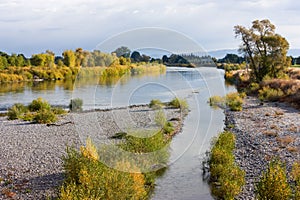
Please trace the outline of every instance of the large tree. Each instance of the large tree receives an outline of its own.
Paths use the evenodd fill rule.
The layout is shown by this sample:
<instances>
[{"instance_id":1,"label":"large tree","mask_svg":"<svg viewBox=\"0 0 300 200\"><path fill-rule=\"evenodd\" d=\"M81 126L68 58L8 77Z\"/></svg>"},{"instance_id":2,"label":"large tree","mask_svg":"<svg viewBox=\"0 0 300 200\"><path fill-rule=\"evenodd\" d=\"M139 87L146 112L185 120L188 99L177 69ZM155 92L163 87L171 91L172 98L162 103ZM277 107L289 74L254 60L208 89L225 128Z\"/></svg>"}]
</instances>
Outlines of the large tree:
<instances>
[{"instance_id":1,"label":"large tree","mask_svg":"<svg viewBox=\"0 0 300 200\"><path fill-rule=\"evenodd\" d=\"M285 68L290 65L290 59L286 55L289 48L289 44L285 38L275 32L275 27L269 20L265 19L263 20L256 20L252 22L252 27L249 29L239 25L235 26L234 29L236 36L241 38L242 42L240 48L240 52L245 53L250 66L253 77L257 82L261 81L264 77L269 76L272 78L275 78L281 75Z\"/></svg>"},{"instance_id":2,"label":"large tree","mask_svg":"<svg viewBox=\"0 0 300 200\"><path fill-rule=\"evenodd\" d=\"M111 53L116 53L117 57L122 57L120 56L127 58L131 57L130 56L131 51L128 47L122 46L118 48L113 52Z\"/></svg>"}]
</instances>

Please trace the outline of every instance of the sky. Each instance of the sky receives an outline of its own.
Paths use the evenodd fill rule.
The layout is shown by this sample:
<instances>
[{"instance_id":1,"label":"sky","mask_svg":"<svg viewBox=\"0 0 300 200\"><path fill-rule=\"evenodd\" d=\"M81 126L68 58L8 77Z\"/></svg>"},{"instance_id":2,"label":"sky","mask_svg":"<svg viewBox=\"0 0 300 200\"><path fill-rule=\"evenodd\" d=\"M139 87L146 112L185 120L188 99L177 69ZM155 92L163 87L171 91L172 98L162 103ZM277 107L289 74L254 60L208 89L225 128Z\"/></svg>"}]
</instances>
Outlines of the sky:
<instances>
[{"instance_id":1,"label":"sky","mask_svg":"<svg viewBox=\"0 0 300 200\"><path fill-rule=\"evenodd\" d=\"M300 48L300 38L299 34L300 26L300 1L296 0L193 0L153 0L149 1L109 0L49 0L45 1L35 0L0 0L0 50L9 53L23 53L27 56L51 50L59 55L66 49L75 49L79 47L88 50L96 49L100 44L117 35L133 30L153 27L157 29L170 30L181 34L194 41L206 51L222 49L237 49L241 41L235 38L233 28L236 24L251 27L251 22L257 19L268 19L277 27L276 32L285 37L290 42L290 48Z\"/></svg>"}]
</instances>

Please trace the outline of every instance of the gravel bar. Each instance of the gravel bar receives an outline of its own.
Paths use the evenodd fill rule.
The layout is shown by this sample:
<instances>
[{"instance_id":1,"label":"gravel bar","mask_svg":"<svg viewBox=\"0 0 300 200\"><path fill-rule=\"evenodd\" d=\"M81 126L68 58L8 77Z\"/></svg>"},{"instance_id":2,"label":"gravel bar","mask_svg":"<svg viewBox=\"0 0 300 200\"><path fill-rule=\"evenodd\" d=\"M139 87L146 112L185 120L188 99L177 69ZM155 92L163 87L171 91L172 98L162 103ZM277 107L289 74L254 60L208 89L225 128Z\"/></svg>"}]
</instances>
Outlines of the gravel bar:
<instances>
[{"instance_id":1,"label":"gravel bar","mask_svg":"<svg viewBox=\"0 0 300 200\"><path fill-rule=\"evenodd\" d=\"M246 183L241 194L236 199L255 199L255 185L259 180L259 178L264 170L268 167L268 164L272 158L277 157L286 163L288 174L291 170L293 162L300 160L300 115L299 110L293 108L283 103L274 102L262 103L257 98L251 97L247 97L243 106L243 111L238 112L226 111L226 118L225 122L227 126L236 136L235 162L246 172Z\"/></svg>"},{"instance_id":2,"label":"gravel bar","mask_svg":"<svg viewBox=\"0 0 300 200\"><path fill-rule=\"evenodd\" d=\"M51 199L57 197L60 185L63 183L64 175L62 157L65 155L67 146L73 146L77 148L84 144L86 138L89 137L98 142L111 142L112 140L108 138L116 133L136 128L150 128L155 126L154 116L156 111L150 109L146 106L131 106L133 107L99 111L94 111L79 113L71 113L61 117L57 123L48 125L44 124L38 124L16 120L11 121L4 117L0 117L0 199ZM181 118L180 110L167 108L164 111L168 120ZM181 126L179 122L174 121L175 127Z\"/></svg>"}]
</instances>

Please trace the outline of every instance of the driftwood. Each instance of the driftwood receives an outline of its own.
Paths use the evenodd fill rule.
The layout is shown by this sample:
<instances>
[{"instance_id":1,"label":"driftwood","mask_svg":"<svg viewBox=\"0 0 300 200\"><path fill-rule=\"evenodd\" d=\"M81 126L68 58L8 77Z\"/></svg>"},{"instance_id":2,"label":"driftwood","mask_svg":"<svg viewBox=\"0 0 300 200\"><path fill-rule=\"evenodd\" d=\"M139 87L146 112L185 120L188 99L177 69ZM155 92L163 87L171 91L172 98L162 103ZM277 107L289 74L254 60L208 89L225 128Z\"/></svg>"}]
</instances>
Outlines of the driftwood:
<instances>
[{"instance_id":1,"label":"driftwood","mask_svg":"<svg viewBox=\"0 0 300 200\"><path fill-rule=\"evenodd\" d=\"M73 124L75 123L71 121L67 121L69 122L65 122L60 124L51 123L48 123L47 126L60 126L68 124Z\"/></svg>"}]
</instances>

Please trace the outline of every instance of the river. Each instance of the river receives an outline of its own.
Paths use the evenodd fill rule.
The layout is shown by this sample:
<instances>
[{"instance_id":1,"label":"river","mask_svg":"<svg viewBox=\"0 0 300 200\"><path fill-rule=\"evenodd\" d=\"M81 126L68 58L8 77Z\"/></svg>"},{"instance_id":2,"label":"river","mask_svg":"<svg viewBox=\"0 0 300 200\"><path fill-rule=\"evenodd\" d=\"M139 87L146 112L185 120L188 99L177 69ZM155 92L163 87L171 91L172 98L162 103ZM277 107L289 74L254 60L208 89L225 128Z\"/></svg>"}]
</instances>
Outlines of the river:
<instances>
[{"instance_id":1,"label":"river","mask_svg":"<svg viewBox=\"0 0 300 200\"><path fill-rule=\"evenodd\" d=\"M202 178L201 163L206 151L209 149L211 138L223 129L224 125L224 115L222 110L215 110L209 107L207 100L212 95L223 95L230 91L235 91L234 87L228 87L224 85L223 71L215 68L203 68L191 69L174 67L170 67L165 74L160 74L129 77L125 76L118 80L99 83L98 78L78 79L74 82L70 81L30 82L26 83L0 84L0 110L4 111L15 103L29 104L34 99L41 97L47 100L50 104L67 107L71 98L82 98L84 103L83 109L87 110L116 107L121 107L136 104L144 104L148 103L153 99L159 99L162 101L168 101L172 99L176 96L186 99L189 103L190 111L184 122L183 132L175 136L171 143L171 155L168 169L163 176L157 179L156 186L152 199L212 199L208 185Z\"/></svg>"}]
</instances>

